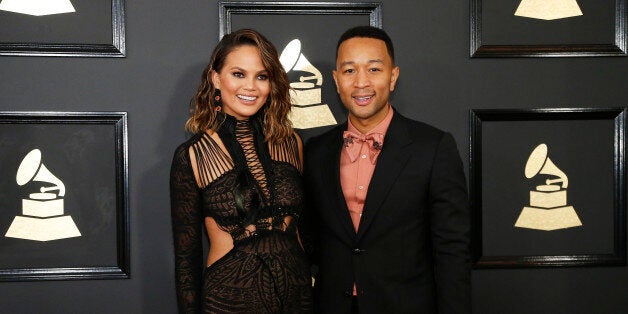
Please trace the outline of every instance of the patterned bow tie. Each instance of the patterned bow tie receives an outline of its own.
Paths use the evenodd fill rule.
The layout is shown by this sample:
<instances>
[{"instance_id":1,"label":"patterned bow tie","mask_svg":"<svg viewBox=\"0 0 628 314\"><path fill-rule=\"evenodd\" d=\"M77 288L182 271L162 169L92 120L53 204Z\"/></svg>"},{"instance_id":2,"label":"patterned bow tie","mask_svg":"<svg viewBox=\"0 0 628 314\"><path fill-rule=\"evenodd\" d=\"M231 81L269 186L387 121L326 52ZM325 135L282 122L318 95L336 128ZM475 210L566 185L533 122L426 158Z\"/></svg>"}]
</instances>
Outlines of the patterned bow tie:
<instances>
[{"instance_id":1,"label":"patterned bow tie","mask_svg":"<svg viewBox=\"0 0 628 314\"><path fill-rule=\"evenodd\" d=\"M344 131L343 136L343 145L346 149L352 163L356 161L359 155L362 147L364 143L368 144L369 149L370 161L375 164L377 157L381 150L383 145L383 134L379 133L372 133L367 135L357 134L353 132L348 131Z\"/></svg>"}]
</instances>

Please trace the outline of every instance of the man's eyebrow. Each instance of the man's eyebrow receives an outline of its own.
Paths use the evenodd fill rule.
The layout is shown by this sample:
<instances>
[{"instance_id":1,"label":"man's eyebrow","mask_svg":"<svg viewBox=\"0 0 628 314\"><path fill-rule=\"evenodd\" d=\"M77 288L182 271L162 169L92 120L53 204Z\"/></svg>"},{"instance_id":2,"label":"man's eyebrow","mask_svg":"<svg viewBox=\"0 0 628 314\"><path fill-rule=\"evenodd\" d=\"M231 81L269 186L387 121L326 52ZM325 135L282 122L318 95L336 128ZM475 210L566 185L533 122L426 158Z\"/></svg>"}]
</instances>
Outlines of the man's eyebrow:
<instances>
[{"instance_id":1,"label":"man's eyebrow","mask_svg":"<svg viewBox=\"0 0 628 314\"><path fill-rule=\"evenodd\" d=\"M353 61L345 61L340 63L340 66L351 65L356 63ZM371 59L370 61L369 59L367 63L382 63L384 62L380 59Z\"/></svg>"}]
</instances>

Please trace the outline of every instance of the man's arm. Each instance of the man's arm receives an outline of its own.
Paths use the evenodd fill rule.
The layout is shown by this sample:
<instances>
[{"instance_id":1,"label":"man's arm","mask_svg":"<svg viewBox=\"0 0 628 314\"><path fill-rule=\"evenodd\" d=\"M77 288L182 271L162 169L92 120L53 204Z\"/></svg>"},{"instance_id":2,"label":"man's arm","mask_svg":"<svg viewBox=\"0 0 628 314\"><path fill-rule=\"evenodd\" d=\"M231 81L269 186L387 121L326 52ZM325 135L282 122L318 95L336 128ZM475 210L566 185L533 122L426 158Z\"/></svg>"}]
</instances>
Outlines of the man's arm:
<instances>
[{"instance_id":1,"label":"man's arm","mask_svg":"<svg viewBox=\"0 0 628 314\"><path fill-rule=\"evenodd\" d=\"M303 245L306 252L309 255L311 262L316 263L316 258L315 254L317 243L317 227L314 212L315 208L315 197L316 189L313 185L312 179L313 175L312 171L317 171L312 168L312 162L314 157L312 157L312 146L311 141L305 146L304 153L304 168L303 175L304 179L305 195L304 208L300 218L298 227Z\"/></svg>"},{"instance_id":2,"label":"man's arm","mask_svg":"<svg viewBox=\"0 0 628 314\"><path fill-rule=\"evenodd\" d=\"M469 212L466 182L461 161L454 138L447 132L440 140L434 160L430 182L430 216L431 236L437 296L437 304L439 313L471 313L470 289Z\"/></svg>"}]
</instances>

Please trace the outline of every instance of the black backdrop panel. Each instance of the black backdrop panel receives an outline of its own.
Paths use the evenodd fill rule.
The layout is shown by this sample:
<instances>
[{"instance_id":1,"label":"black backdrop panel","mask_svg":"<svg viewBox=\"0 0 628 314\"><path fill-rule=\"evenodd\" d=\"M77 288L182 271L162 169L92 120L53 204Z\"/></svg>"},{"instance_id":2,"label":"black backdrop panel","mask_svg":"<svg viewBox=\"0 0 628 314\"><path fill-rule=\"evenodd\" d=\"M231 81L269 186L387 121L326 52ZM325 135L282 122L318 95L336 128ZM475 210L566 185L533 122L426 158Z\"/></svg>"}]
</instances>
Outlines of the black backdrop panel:
<instances>
[{"instance_id":1,"label":"black backdrop panel","mask_svg":"<svg viewBox=\"0 0 628 314\"><path fill-rule=\"evenodd\" d=\"M4 112L0 117L0 232L0 280L70 279L89 278L128 278L128 238L126 188L126 113L18 113ZM38 198L45 195L52 196L53 200L62 200L61 212L42 207L52 203ZM23 200L40 202L34 211L23 205ZM73 229L72 224L58 224L61 219L71 219L78 232L68 232Z\"/></svg>"},{"instance_id":2,"label":"black backdrop panel","mask_svg":"<svg viewBox=\"0 0 628 314\"><path fill-rule=\"evenodd\" d=\"M41 16L35 16L5 11L0 11L0 42L9 43L66 44L91 44L95 43L104 44L111 43L112 35L112 1L71 0L76 12Z\"/></svg>"},{"instance_id":3,"label":"black backdrop panel","mask_svg":"<svg viewBox=\"0 0 628 314\"><path fill-rule=\"evenodd\" d=\"M576 121L514 121L486 123L483 128L482 139L483 154L482 163L483 174L482 181L484 255L498 256L505 255L557 255L607 253L613 251L613 232L614 218L613 194L614 120L578 120ZM526 178L524 171L528 158L535 147L543 142L548 148L548 156L561 171L568 175L567 204L573 206L583 225L579 227L547 231L513 227L524 206L530 206L529 194L549 176L540 174L530 179Z\"/></svg>"},{"instance_id":4,"label":"black backdrop panel","mask_svg":"<svg viewBox=\"0 0 628 314\"><path fill-rule=\"evenodd\" d=\"M615 39L615 1L581 0L576 1L584 15L554 20L542 20L513 15L522 0L482 0L482 15L483 43L490 45L541 45L564 44L604 44L613 43Z\"/></svg>"}]
</instances>

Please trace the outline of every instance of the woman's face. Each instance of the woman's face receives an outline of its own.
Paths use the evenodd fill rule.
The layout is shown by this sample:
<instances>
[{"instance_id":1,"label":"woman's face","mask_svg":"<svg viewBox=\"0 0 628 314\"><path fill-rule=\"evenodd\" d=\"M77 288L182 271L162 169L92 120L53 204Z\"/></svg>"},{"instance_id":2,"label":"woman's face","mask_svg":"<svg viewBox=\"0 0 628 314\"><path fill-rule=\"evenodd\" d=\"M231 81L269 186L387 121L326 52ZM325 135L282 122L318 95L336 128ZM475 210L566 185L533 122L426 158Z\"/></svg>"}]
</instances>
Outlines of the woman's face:
<instances>
[{"instance_id":1,"label":"woman's face","mask_svg":"<svg viewBox=\"0 0 628 314\"><path fill-rule=\"evenodd\" d=\"M223 111L239 120L245 119L257 113L265 103L270 92L270 84L268 72L263 66L260 53L256 47L248 45L242 45L231 51L227 56L220 73L213 71L212 76L212 82L216 89L220 89Z\"/></svg>"}]
</instances>

